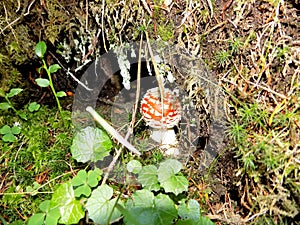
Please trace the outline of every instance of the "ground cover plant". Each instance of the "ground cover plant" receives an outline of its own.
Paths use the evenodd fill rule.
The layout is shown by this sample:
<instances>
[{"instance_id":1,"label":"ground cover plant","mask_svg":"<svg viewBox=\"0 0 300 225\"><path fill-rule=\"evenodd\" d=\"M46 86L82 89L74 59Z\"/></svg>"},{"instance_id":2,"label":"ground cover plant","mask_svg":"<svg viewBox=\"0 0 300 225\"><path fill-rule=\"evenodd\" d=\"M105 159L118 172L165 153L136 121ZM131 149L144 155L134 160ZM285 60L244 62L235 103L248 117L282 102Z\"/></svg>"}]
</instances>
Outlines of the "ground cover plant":
<instances>
[{"instance_id":1,"label":"ground cover plant","mask_svg":"<svg viewBox=\"0 0 300 225\"><path fill-rule=\"evenodd\" d=\"M300 44L299 0L227 1L157 1L56 1L3 1L3 6L0 10L0 138L0 224L69 224L73 223L124 224L299 224L300 200L300 180L299 175L300 153ZM189 54L203 59L224 94L222 105L226 111L227 127L223 147L211 165L203 171L201 150L192 154L188 163L184 165L173 159L166 159L158 148L144 154L140 159L126 149L122 143L101 126L87 126L78 132L73 132L77 125L71 122L71 108L76 87L87 85L79 79L90 64L100 55L126 43L148 38L177 44ZM122 75L115 74L100 94L96 108L102 117L108 120L112 102L123 85ZM124 163L117 168L127 173L122 177L126 182L120 183L108 177L106 168L96 168L87 162L117 156ZM196 77L187 76L173 81L179 85L186 85L192 92L194 104L199 106L198 110L209 110ZM141 140L149 134L143 123L134 130ZM181 71L176 64L163 66L166 76L170 72ZM96 141L94 148L89 148L88 141ZM144 147L141 141L136 147L140 152ZM202 133L211 135L204 125ZM130 81L138 78L130 72ZM118 132L125 127L114 127ZM155 65L145 63L144 67Z\"/></svg>"}]
</instances>

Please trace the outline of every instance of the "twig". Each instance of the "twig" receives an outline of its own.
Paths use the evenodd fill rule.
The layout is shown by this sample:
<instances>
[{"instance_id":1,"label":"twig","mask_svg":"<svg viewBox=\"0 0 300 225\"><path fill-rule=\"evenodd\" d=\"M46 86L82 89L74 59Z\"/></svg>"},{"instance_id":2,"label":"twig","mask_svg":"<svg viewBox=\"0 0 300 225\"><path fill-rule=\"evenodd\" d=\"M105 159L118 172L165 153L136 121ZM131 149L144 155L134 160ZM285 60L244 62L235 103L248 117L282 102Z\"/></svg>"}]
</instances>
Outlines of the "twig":
<instances>
[{"instance_id":1,"label":"twig","mask_svg":"<svg viewBox=\"0 0 300 225\"><path fill-rule=\"evenodd\" d=\"M4 3L3 2L3 6L5 13L5 20L7 23L8 24L9 24L8 19L8 15L7 10ZM17 41L17 37L12 27L10 25L11 32L12 30L13 35Z\"/></svg>"},{"instance_id":2,"label":"twig","mask_svg":"<svg viewBox=\"0 0 300 225\"><path fill-rule=\"evenodd\" d=\"M116 149L116 154L113 158L113 159L107 168L107 170L105 174L101 183L101 185L105 184L107 180L110 173L114 167L124 147L123 145L120 149Z\"/></svg>"},{"instance_id":3,"label":"twig","mask_svg":"<svg viewBox=\"0 0 300 225\"><path fill-rule=\"evenodd\" d=\"M163 108L164 91L163 83L162 78L160 73L156 62L155 59L151 46L149 38L147 31L145 31L146 38L149 52L151 57L152 62L154 69L155 74L158 84L161 97L162 105ZM162 107L162 111L163 113L163 109Z\"/></svg>"},{"instance_id":4,"label":"twig","mask_svg":"<svg viewBox=\"0 0 300 225\"><path fill-rule=\"evenodd\" d=\"M20 192L14 193L16 192L8 193L0 193L0 196L9 195L22 195L31 194L29 195L36 194L49 194L53 193L52 191L42 192L36 192L40 189L44 187L50 183L68 174L72 174L74 171L70 171L68 172L67 172L56 177L48 181L31 192ZM76 171L80 169L76 169L75 171Z\"/></svg>"},{"instance_id":5,"label":"twig","mask_svg":"<svg viewBox=\"0 0 300 225\"><path fill-rule=\"evenodd\" d=\"M94 48L95 49L98 42L99 37L100 33L100 28L97 34L93 39L91 45L92 43L92 46L88 53L83 57L82 62L84 62L88 57L90 55L94 52Z\"/></svg>"},{"instance_id":6,"label":"twig","mask_svg":"<svg viewBox=\"0 0 300 225\"><path fill-rule=\"evenodd\" d=\"M207 35L216 29L224 25L227 21L224 21L220 23L210 29L202 34L202 36L206 36Z\"/></svg>"},{"instance_id":7,"label":"twig","mask_svg":"<svg viewBox=\"0 0 300 225\"><path fill-rule=\"evenodd\" d=\"M105 41L104 30L104 22L105 6L105 0L102 0L102 8L101 23L101 29L103 45L106 52L107 52L107 49Z\"/></svg>"},{"instance_id":8,"label":"twig","mask_svg":"<svg viewBox=\"0 0 300 225\"><path fill-rule=\"evenodd\" d=\"M21 5L20 0L17 0L18 4L18 7L16 11L15 10L16 14L20 9Z\"/></svg>"},{"instance_id":9,"label":"twig","mask_svg":"<svg viewBox=\"0 0 300 225\"><path fill-rule=\"evenodd\" d=\"M109 124L91 107L89 105L86 109L101 126L114 138L120 143L126 147L126 148L139 156L141 155L141 153L125 139Z\"/></svg>"},{"instance_id":10,"label":"twig","mask_svg":"<svg viewBox=\"0 0 300 225\"><path fill-rule=\"evenodd\" d=\"M51 52L50 51L50 55L54 58L55 58L58 63L61 67L62 68L63 68L65 72L73 78L76 82L87 90L90 91L94 90L88 87L84 84L72 74L69 70L65 68L55 55Z\"/></svg>"},{"instance_id":11,"label":"twig","mask_svg":"<svg viewBox=\"0 0 300 225\"><path fill-rule=\"evenodd\" d=\"M131 122L131 126L130 126L132 131L133 131L135 123L135 118L137 111L139 98L140 96L140 90L141 72L141 63L142 51L143 37L143 33L141 33L140 43L139 50L138 63L137 78L137 82L136 99L134 108Z\"/></svg>"},{"instance_id":12,"label":"twig","mask_svg":"<svg viewBox=\"0 0 300 225\"><path fill-rule=\"evenodd\" d=\"M211 15L211 19L213 16L213 5L211 1L212 0L207 0L208 5L210 9Z\"/></svg>"},{"instance_id":13,"label":"twig","mask_svg":"<svg viewBox=\"0 0 300 225\"><path fill-rule=\"evenodd\" d=\"M233 1L234 0L228 0L225 4L222 9L222 19L224 22L225 18L225 11L229 8Z\"/></svg>"},{"instance_id":14,"label":"twig","mask_svg":"<svg viewBox=\"0 0 300 225\"><path fill-rule=\"evenodd\" d=\"M254 85L254 87L263 89L264 90L276 95L283 99L285 99L288 97L283 94L281 94L273 90L268 86L266 87L256 83L252 82L248 80L246 80L246 79L241 73L235 64L236 63L233 63L238 73L242 78L242 79L250 84Z\"/></svg>"},{"instance_id":15,"label":"twig","mask_svg":"<svg viewBox=\"0 0 300 225\"><path fill-rule=\"evenodd\" d=\"M86 25L85 29L88 30L88 4L89 4L88 0L86 0Z\"/></svg>"},{"instance_id":16,"label":"twig","mask_svg":"<svg viewBox=\"0 0 300 225\"><path fill-rule=\"evenodd\" d=\"M145 0L141 0L142 3L144 7L151 17L153 17L153 13L148 6L147 2Z\"/></svg>"}]
</instances>

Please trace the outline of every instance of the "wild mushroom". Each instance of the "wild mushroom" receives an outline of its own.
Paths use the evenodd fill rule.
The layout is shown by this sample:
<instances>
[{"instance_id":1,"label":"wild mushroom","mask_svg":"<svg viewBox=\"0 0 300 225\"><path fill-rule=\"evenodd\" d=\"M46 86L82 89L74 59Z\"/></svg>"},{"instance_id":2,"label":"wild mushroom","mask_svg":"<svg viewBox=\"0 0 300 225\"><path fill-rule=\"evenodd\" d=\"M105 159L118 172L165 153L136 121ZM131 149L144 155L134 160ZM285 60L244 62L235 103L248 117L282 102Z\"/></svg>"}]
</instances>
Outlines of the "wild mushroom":
<instances>
[{"instance_id":1,"label":"wild mushroom","mask_svg":"<svg viewBox=\"0 0 300 225\"><path fill-rule=\"evenodd\" d=\"M164 98L162 102L159 88L152 88L147 91L143 98L141 102L141 111L143 118L148 126L152 128L151 138L155 141L165 146L169 146L176 145L177 143L176 135L174 130L174 126L178 125L181 118L181 108L179 102L177 98L167 87L164 91Z\"/></svg>"}]
</instances>

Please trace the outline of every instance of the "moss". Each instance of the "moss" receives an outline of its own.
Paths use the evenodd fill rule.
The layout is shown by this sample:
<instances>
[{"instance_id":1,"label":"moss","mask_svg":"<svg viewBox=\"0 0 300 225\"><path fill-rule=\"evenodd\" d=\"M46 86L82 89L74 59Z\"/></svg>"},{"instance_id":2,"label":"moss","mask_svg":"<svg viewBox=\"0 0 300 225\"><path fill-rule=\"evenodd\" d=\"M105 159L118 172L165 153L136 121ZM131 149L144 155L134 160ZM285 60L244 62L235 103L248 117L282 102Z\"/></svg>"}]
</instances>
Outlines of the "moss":
<instances>
[{"instance_id":1,"label":"moss","mask_svg":"<svg viewBox=\"0 0 300 225\"><path fill-rule=\"evenodd\" d=\"M163 41L168 41L174 37L174 25L171 20L170 22L165 25L164 24L160 25L157 26L157 32L159 36L160 36Z\"/></svg>"}]
</instances>

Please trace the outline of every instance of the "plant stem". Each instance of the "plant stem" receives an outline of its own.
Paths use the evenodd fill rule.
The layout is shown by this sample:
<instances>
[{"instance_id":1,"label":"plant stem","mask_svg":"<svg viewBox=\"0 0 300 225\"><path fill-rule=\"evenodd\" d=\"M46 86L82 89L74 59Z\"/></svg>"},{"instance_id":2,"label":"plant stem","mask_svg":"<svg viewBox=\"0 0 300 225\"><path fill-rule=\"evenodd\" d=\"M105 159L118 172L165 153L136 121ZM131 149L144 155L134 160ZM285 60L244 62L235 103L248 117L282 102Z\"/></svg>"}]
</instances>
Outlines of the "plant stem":
<instances>
[{"instance_id":1,"label":"plant stem","mask_svg":"<svg viewBox=\"0 0 300 225\"><path fill-rule=\"evenodd\" d=\"M11 102L7 96L5 96L5 98L7 102L16 114L18 114L18 112Z\"/></svg>"},{"instance_id":2,"label":"plant stem","mask_svg":"<svg viewBox=\"0 0 300 225\"><path fill-rule=\"evenodd\" d=\"M46 70L48 77L50 85L49 83L49 85L55 97L58 107L60 113L62 118L63 118L62 109L61 104L60 106L60 102L57 96L57 94L54 87L52 79L51 74L44 59L42 59L43 64L43 68Z\"/></svg>"}]
</instances>

